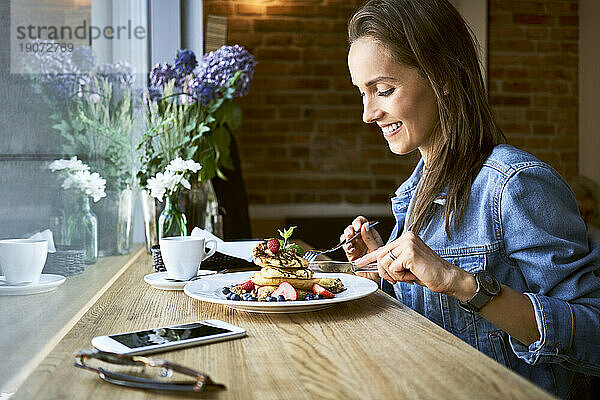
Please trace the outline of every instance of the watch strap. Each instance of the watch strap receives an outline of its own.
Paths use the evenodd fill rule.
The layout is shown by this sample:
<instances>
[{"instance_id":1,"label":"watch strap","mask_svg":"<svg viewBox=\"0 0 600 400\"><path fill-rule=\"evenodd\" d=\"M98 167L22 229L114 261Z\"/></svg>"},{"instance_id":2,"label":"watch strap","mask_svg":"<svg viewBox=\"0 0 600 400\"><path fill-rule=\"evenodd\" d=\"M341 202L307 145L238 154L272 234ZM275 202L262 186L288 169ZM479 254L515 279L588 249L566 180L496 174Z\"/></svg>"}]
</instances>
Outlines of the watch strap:
<instances>
[{"instance_id":1,"label":"watch strap","mask_svg":"<svg viewBox=\"0 0 600 400\"><path fill-rule=\"evenodd\" d=\"M490 294L483 288L480 280L479 273L473 273L477 283L477 288L475 294L468 300L464 302L460 301L459 305L463 308L470 311L478 312L488 303L494 298L496 294ZM495 281L495 277L488 273L492 277Z\"/></svg>"},{"instance_id":2,"label":"watch strap","mask_svg":"<svg viewBox=\"0 0 600 400\"><path fill-rule=\"evenodd\" d=\"M478 290L473 296L472 298L464 302L459 302L460 306L470 311L479 312L486 304L492 300L494 296L487 294L480 290Z\"/></svg>"}]
</instances>

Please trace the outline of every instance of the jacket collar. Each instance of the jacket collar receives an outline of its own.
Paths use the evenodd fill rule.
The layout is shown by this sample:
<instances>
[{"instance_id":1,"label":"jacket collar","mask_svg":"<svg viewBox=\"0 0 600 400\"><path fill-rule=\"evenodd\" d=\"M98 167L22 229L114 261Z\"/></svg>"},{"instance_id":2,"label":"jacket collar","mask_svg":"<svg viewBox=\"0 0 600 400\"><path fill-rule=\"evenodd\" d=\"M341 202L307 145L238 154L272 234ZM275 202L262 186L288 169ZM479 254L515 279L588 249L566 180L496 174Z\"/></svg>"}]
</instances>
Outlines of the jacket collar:
<instances>
[{"instance_id":1,"label":"jacket collar","mask_svg":"<svg viewBox=\"0 0 600 400\"><path fill-rule=\"evenodd\" d=\"M424 162L422 158L421 158L412 173L407 180L405 180L395 192L396 196L401 196L416 190L418 183L421 177L424 166Z\"/></svg>"},{"instance_id":2,"label":"jacket collar","mask_svg":"<svg viewBox=\"0 0 600 400\"><path fill-rule=\"evenodd\" d=\"M396 197L407 197L412 198L420 180L423 174L424 162L422 157L407 180L402 183L401 185L395 192ZM446 201L446 198L448 190L447 184L440 193L434 203L444 206Z\"/></svg>"}]
</instances>

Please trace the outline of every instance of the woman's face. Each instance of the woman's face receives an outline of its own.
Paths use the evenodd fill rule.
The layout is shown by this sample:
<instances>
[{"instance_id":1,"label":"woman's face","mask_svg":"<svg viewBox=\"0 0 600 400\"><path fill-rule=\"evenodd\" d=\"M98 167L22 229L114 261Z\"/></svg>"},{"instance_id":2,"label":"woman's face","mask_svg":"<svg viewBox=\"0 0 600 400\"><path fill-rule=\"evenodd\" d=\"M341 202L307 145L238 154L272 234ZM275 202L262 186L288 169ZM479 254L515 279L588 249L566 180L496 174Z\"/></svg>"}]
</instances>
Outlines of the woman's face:
<instances>
[{"instance_id":1,"label":"woman's face","mask_svg":"<svg viewBox=\"0 0 600 400\"><path fill-rule=\"evenodd\" d=\"M358 87L363 100L363 122L368 123L377 122L392 152L398 154L407 154L418 148L427 164L428 148L432 131L438 119L438 112L435 94L429 83L420 73L417 69L395 62L385 47L370 37L363 37L354 42L350 48L348 56L348 64L353 84Z\"/></svg>"}]
</instances>

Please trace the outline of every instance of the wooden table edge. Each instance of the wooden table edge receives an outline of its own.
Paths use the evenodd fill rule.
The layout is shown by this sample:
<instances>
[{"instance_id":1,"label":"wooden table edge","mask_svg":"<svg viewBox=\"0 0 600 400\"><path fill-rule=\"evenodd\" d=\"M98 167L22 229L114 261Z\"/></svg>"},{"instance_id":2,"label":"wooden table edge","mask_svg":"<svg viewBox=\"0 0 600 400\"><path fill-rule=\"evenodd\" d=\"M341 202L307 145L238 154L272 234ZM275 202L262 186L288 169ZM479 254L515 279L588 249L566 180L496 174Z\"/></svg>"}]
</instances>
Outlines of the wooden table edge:
<instances>
[{"instance_id":1,"label":"wooden table edge","mask_svg":"<svg viewBox=\"0 0 600 400\"><path fill-rule=\"evenodd\" d=\"M77 323L83 316L113 284L142 254L146 254L146 249L143 245L138 251L131 256L124 264L102 287L96 294L92 296L89 300L64 326L64 327L53 336L36 356L29 360L14 377L9 380L4 386L8 388L15 388L15 394L20 387L37 368L40 364L52 351L64 337Z\"/></svg>"}]
</instances>

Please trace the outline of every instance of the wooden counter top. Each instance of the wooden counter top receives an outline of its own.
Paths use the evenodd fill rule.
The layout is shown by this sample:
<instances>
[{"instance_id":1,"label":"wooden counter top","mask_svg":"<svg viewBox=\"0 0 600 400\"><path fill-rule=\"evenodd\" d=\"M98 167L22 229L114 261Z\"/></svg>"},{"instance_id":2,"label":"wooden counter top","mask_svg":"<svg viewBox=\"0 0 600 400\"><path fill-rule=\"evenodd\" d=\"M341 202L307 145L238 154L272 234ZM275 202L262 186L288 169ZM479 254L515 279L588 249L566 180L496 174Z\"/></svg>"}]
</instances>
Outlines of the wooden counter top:
<instances>
[{"instance_id":1,"label":"wooden counter top","mask_svg":"<svg viewBox=\"0 0 600 400\"><path fill-rule=\"evenodd\" d=\"M206 319L220 319L245 328L248 337L153 355L208 373L215 381L227 385L227 390L205 393L197 397L220 399L383 399L422 398L549 399L553 397L380 291L362 299L340 304L323 311L294 314L257 314L234 310L221 305L202 302L190 298L180 291L161 291L148 286L143 280L144 275L153 272L150 256L141 255L128 268L80 319L40 364L11 399L73 399L90 398L125 399L174 398L178 395L123 388L104 382L94 373L72 367L75 350L90 348L92 336L191 322Z\"/></svg>"},{"instance_id":2,"label":"wooden counter top","mask_svg":"<svg viewBox=\"0 0 600 400\"><path fill-rule=\"evenodd\" d=\"M141 245L135 245L130 254L100 258L96 264L87 266L83 274L67 277L66 282L53 291L37 294L21 296L0 296L0 394L13 392L48 354L81 317L128 267L135 259L145 253L145 248Z\"/></svg>"}]
</instances>

